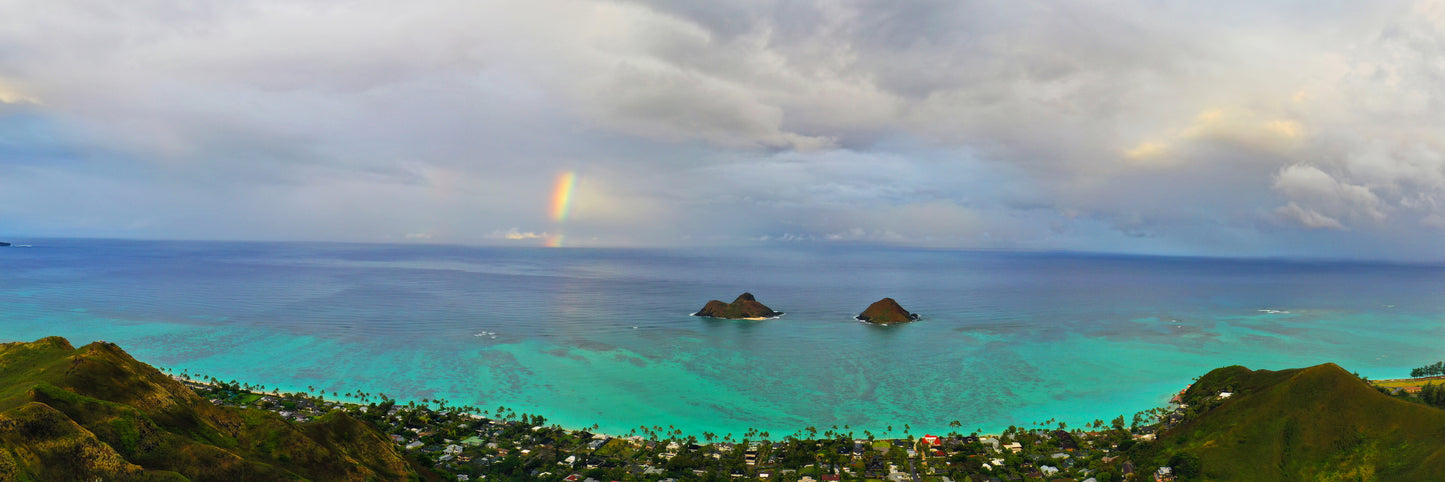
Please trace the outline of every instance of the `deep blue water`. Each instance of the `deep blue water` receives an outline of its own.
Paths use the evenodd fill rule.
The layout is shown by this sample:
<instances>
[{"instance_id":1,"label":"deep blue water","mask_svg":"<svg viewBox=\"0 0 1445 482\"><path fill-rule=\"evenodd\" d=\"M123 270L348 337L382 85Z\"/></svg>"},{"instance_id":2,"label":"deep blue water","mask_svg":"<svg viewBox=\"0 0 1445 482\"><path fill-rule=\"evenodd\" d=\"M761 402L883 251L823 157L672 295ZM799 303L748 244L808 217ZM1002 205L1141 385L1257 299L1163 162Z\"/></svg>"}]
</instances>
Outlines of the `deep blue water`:
<instances>
[{"instance_id":1,"label":"deep blue water","mask_svg":"<svg viewBox=\"0 0 1445 482\"><path fill-rule=\"evenodd\" d=\"M410 399L442 397L455 404L513 407L571 427L597 425L616 434L643 425L740 434L753 427L779 436L811 426L883 431L946 431L951 420L988 432L1052 418L1076 425L1151 408L1209 369L1232 364L1274 369L1333 362L1370 377L1405 376L1410 368L1445 358L1445 268L1426 265L969 252L847 247L790 247L671 250L480 248L447 246L129 241L50 239L13 241L33 247L0 249L0 340L27 340L58 334L78 345L101 339L119 343L138 358L154 365L293 390L311 386L342 392L358 389ZM710 299L730 300L745 290L786 316L766 321L723 321L688 316ZM918 323L883 327L851 320L868 304L887 295L924 318Z\"/></svg>"}]
</instances>

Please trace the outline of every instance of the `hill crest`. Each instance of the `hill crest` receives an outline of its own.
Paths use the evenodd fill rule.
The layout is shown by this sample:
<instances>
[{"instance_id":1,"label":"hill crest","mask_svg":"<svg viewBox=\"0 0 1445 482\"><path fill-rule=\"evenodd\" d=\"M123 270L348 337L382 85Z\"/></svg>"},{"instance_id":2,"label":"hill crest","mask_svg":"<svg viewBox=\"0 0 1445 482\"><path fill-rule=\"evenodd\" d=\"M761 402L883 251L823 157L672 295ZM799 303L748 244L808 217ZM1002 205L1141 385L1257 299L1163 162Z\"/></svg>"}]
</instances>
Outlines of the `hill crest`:
<instances>
[{"instance_id":1,"label":"hill crest","mask_svg":"<svg viewBox=\"0 0 1445 482\"><path fill-rule=\"evenodd\" d=\"M1183 453L1193 454L1201 460L1205 479L1308 480L1367 478L1423 480L1431 474L1445 473L1445 446L1438 442L1445 433L1445 411L1388 396L1336 364L1328 363L1304 368L1270 371L1234 366L1218 368L1199 378L1180 399L1187 408L1183 420L1159 435L1155 462L1162 464L1167 456Z\"/></svg>"},{"instance_id":2,"label":"hill crest","mask_svg":"<svg viewBox=\"0 0 1445 482\"><path fill-rule=\"evenodd\" d=\"M64 338L50 337L27 343L0 344L0 480L72 480L98 478L140 480L310 480L417 479L417 470L381 433L341 412L334 412L316 422L292 423L266 411L217 407L153 367L136 360L115 344L97 341L75 349Z\"/></svg>"}]
</instances>

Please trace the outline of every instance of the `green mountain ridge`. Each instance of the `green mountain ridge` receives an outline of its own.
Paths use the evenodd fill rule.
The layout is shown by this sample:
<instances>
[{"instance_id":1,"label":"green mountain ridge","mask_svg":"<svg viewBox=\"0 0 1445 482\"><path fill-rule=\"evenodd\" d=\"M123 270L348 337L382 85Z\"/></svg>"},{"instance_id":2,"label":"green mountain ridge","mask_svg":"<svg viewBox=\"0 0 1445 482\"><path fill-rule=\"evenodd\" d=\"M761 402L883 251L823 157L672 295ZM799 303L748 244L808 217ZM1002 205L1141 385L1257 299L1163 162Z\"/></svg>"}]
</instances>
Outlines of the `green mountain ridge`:
<instances>
[{"instance_id":1,"label":"green mountain ridge","mask_svg":"<svg viewBox=\"0 0 1445 482\"><path fill-rule=\"evenodd\" d=\"M29 343L0 343L0 481L23 480L294 480L418 480L418 470L377 430L338 411L310 423L292 423L266 411L217 407L149 365L136 361L114 344L97 342L75 349L64 338L52 337Z\"/></svg>"},{"instance_id":2,"label":"green mountain ridge","mask_svg":"<svg viewBox=\"0 0 1445 482\"><path fill-rule=\"evenodd\" d=\"M1445 471L1445 410L1389 396L1333 363L1305 368L1273 371L1233 366L1213 370L1194 383L1180 399L1189 408L1182 422L1160 433L1152 459L1160 465L1177 454L1193 454L1201 463L1201 478L1208 480L1437 480Z\"/></svg>"}]
</instances>

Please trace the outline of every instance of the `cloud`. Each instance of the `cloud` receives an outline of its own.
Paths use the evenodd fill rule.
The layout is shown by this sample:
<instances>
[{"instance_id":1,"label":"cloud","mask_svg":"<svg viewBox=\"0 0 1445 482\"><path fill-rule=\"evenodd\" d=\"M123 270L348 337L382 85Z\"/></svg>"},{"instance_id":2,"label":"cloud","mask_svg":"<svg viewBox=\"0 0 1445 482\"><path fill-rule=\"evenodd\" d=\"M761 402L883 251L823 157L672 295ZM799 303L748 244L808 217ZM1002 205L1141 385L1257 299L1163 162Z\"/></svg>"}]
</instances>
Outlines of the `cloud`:
<instances>
[{"instance_id":1,"label":"cloud","mask_svg":"<svg viewBox=\"0 0 1445 482\"><path fill-rule=\"evenodd\" d=\"M546 233L524 232L514 227L509 229L495 231L491 233L490 237L494 239L516 240L539 239L545 239L550 238L553 236Z\"/></svg>"},{"instance_id":2,"label":"cloud","mask_svg":"<svg viewBox=\"0 0 1445 482\"><path fill-rule=\"evenodd\" d=\"M634 65L619 65L608 85L599 88L597 101L592 102L593 114L607 122L610 127L629 133L666 140L701 139L726 147L751 147L813 150L831 147L835 141L830 137L805 135L783 129L784 109L761 101L750 90L691 72L674 69L649 69Z\"/></svg>"},{"instance_id":3,"label":"cloud","mask_svg":"<svg viewBox=\"0 0 1445 482\"><path fill-rule=\"evenodd\" d=\"M1230 254L1332 253L1348 255L1330 236L1349 236L1353 245L1416 250L1402 256L1439 256L1414 240L1432 238L1445 211L1444 66L1429 60L1445 56L1445 9L1439 1L1398 1L1301 5L1251 2L1062 4L1029 0L994 4L933 0L910 2L465 1L455 0L320 2L134 3L122 8L69 0L0 3L0 22L0 148L0 213L10 229L90 235L395 240L399 233L426 233L448 242L504 244L559 233L625 245L750 242L756 239L846 240L910 245ZM545 217L551 180L562 169L580 172L573 214L564 227Z\"/></svg>"},{"instance_id":4,"label":"cloud","mask_svg":"<svg viewBox=\"0 0 1445 482\"><path fill-rule=\"evenodd\" d=\"M1297 221L1302 225L1309 228L1318 228L1342 230L1347 228L1339 221L1314 210L1301 207L1296 202L1291 202L1285 206L1282 206L1276 209L1276 213L1283 217Z\"/></svg>"},{"instance_id":5,"label":"cloud","mask_svg":"<svg viewBox=\"0 0 1445 482\"><path fill-rule=\"evenodd\" d=\"M1124 154L1126 158L1136 161L1148 161L1158 159L1164 156L1168 151L1168 147L1165 143L1144 141L1132 148L1125 151Z\"/></svg>"},{"instance_id":6,"label":"cloud","mask_svg":"<svg viewBox=\"0 0 1445 482\"><path fill-rule=\"evenodd\" d=\"M18 89L10 85L2 79L0 79L0 103L7 104L41 104L41 101L36 97L23 93Z\"/></svg>"},{"instance_id":7,"label":"cloud","mask_svg":"<svg viewBox=\"0 0 1445 482\"><path fill-rule=\"evenodd\" d=\"M1420 220L1420 225L1435 228L1445 228L1445 217L1438 214L1430 214Z\"/></svg>"},{"instance_id":8,"label":"cloud","mask_svg":"<svg viewBox=\"0 0 1445 482\"><path fill-rule=\"evenodd\" d=\"M1386 219L1381 200L1367 187L1343 183L1318 168L1309 165L1295 164L1282 169L1276 174L1273 188L1291 202L1277 210L1281 215L1298 220L1303 225L1310 228L1322 228L1343 229L1344 225L1337 219L1343 217L1359 222L1380 223Z\"/></svg>"}]
</instances>

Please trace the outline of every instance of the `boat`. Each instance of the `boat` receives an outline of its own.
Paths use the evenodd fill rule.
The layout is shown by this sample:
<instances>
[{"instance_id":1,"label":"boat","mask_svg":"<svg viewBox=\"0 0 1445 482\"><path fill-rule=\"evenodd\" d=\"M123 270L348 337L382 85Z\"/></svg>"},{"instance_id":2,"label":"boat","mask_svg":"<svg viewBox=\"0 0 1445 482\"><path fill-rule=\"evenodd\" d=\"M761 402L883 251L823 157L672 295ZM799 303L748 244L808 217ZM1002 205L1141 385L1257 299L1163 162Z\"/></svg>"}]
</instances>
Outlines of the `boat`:
<instances>
[{"instance_id":1,"label":"boat","mask_svg":"<svg viewBox=\"0 0 1445 482\"><path fill-rule=\"evenodd\" d=\"M7 247L11 246L11 243L7 242L0 242L0 247Z\"/></svg>"}]
</instances>

